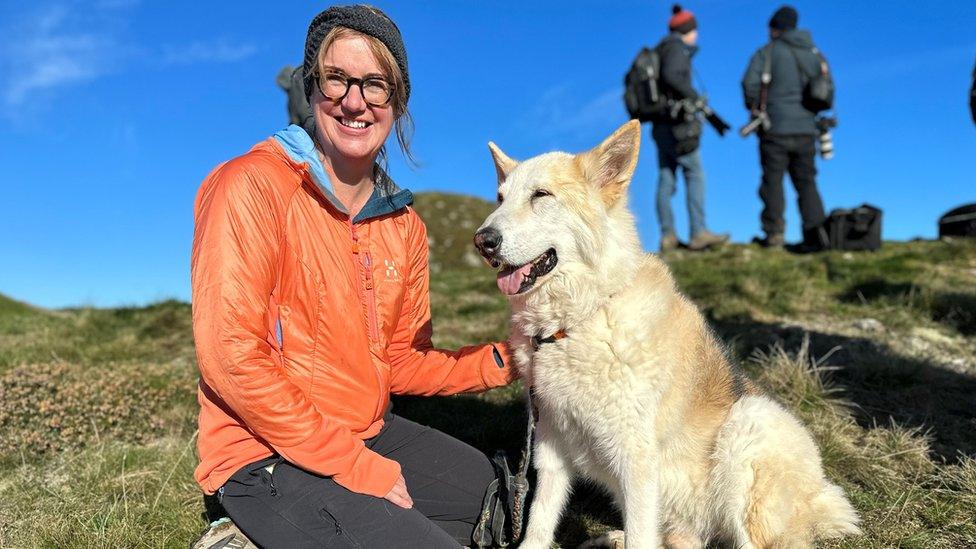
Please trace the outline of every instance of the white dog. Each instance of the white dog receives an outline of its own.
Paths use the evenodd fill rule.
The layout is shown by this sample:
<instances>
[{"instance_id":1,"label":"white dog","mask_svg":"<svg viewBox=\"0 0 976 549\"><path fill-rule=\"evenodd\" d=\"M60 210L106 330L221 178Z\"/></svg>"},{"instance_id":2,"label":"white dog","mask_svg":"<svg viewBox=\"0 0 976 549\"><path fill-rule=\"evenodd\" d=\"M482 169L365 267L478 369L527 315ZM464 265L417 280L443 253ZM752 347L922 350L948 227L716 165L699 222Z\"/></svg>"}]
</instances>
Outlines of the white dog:
<instances>
[{"instance_id":1,"label":"white dog","mask_svg":"<svg viewBox=\"0 0 976 549\"><path fill-rule=\"evenodd\" d=\"M627 188L638 158L641 125L632 120L591 151L576 156L555 151L518 163L489 143L497 167L499 205L477 232L474 242L486 259L499 269L498 288L509 297L513 308L512 341L515 359L540 413L533 456L539 479L522 548L549 548L576 474L607 488L623 513L627 549L703 546L711 540L730 542L737 548L810 547L816 538L858 533L858 516L839 487L825 479L818 450L809 433L791 414L756 388L731 363L723 347L692 302L678 291L666 264L641 250L633 218L626 206Z\"/></svg>"}]
</instances>

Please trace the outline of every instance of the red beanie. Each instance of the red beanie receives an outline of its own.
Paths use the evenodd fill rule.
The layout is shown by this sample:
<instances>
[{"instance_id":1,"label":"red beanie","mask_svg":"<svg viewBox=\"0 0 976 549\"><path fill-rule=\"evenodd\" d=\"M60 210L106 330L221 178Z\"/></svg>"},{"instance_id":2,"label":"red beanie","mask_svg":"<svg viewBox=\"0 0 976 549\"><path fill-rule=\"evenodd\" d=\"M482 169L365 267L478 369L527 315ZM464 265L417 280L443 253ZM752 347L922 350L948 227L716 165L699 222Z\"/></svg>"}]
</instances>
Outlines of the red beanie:
<instances>
[{"instance_id":1,"label":"red beanie","mask_svg":"<svg viewBox=\"0 0 976 549\"><path fill-rule=\"evenodd\" d=\"M669 30L677 32L681 34L685 34L697 28L697 23L692 12L684 9L679 4L674 4L672 8L673 16L669 19L668 26Z\"/></svg>"}]
</instances>

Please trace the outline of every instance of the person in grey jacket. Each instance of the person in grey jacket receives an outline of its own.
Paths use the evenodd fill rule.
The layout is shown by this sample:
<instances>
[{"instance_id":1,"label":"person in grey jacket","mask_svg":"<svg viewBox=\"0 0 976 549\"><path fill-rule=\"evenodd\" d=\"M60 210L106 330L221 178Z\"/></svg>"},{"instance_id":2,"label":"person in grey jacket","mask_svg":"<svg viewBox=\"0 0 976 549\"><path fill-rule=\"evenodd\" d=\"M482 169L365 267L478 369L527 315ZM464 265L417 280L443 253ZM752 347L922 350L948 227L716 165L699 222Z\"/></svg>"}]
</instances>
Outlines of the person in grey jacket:
<instances>
[{"instance_id":1,"label":"person in grey jacket","mask_svg":"<svg viewBox=\"0 0 976 549\"><path fill-rule=\"evenodd\" d=\"M716 234L708 231L705 224L704 205L704 174L699 148L702 128L699 119L686 120L682 113L677 120L666 114L653 121L652 135L657 146L659 165L659 175L656 204L661 230L660 252L677 249L679 242L675 232L671 201L676 189L678 167L683 170L687 188L687 203L690 225L690 239L688 247L694 251L725 243L730 237L726 234ZM697 22L692 13L675 4L668 25L669 33L656 47L660 60L660 79L662 91L669 101L699 98L692 84L691 60L697 49Z\"/></svg>"},{"instance_id":2,"label":"person in grey jacket","mask_svg":"<svg viewBox=\"0 0 976 549\"><path fill-rule=\"evenodd\" d=\"M775 12L769 22L770 43L756 52L751 59L742 81L742 85L747 109L754 112L759 109L761 89L761 77L767 51L771 56L771 80L767 89L766 108L771 124L768 130L760 130L759 137L761 163L763 171L759 192L764 205L761 215L761 224L766 236L758 241L765 246L780 248L784 243L784 197L782 181L787 170L797 193L803 228L803 251L815 251L827 247L828 241L823 227L826 217L822 200L816 185L815 143L818 132L815 122L815 113L808 110L802 104L803 90L811 75L826 70L826 66L814 44L809 31L797 29L798 13L793 7L783 6Z\"/></svg>"}]
</instances>

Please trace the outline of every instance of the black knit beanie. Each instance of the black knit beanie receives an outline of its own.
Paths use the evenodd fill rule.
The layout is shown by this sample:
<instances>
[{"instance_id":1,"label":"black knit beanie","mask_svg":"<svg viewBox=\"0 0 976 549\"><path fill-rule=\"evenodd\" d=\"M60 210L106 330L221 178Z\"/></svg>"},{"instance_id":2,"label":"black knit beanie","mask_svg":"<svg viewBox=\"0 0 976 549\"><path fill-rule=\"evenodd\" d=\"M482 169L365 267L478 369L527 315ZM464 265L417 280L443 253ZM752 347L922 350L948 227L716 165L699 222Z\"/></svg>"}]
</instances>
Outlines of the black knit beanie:
<instances>
[{"instance_id":1,"label":"black knit beanie","mask_svg":"<svg viewBox=\"0 0 976 549\"><path fill-rule=\"evenodd\" d=\"M783 31L795 29L797 27L798 19L798 13L796 9L787 5L781 7L774 13L769 22L769 27L776 30Z\"/></svg>"},{"instance_id":2,"label":"black knit beanie","mask_svg":"<svg viewBox=\"0 0 976 549\"><path fill-rule=\"evenodd\" d=\"M333 6L318 14L310 23L306 40L303 67L304 84L306 97L311 98L314 82L313 75L317 68L317 54L323 40L334 27L345 27L373 37L381 41L392 54L403 76L403 82L406 99L410 96L410 84L407 67L407 56L400 32L394 22L384 14L374 12L374 8L362 5Z\"/></svg>"}]
</instances>

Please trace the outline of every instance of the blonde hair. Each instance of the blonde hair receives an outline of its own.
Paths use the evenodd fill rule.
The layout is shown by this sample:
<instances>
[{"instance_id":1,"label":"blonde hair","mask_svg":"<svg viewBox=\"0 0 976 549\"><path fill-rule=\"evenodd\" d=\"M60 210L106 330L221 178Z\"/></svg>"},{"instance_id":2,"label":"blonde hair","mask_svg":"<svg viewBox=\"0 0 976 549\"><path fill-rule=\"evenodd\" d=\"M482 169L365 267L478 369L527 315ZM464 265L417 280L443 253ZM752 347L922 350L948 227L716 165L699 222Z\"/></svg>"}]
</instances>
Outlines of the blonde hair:
<instances>
[{"instance_id":1,"label":"blonde hair","mask_svg":"<svg viewBox=\"0 0 976 549\"><path fill-rule=\"evenodd\" d=\"M329 31L321 43L317 55L316 67L320 75L324 72L325 66L324 60L328 48L336 41L344 38L359 37L363 38L367 43L380 68L394 88L393 95L390 101L395 121L394 125L397 141L409 165L414 166L418 165L410 149L410 139L414 129L412 117L407 107L407 98L403 75L393 55L385 45L377 38L346 27L337 26ZM387 161L387 153L385 143L380 150L379 157L384 169ZM379 15L386 15L376 10Z\"/></svg>"}]
</instances>

